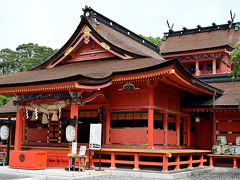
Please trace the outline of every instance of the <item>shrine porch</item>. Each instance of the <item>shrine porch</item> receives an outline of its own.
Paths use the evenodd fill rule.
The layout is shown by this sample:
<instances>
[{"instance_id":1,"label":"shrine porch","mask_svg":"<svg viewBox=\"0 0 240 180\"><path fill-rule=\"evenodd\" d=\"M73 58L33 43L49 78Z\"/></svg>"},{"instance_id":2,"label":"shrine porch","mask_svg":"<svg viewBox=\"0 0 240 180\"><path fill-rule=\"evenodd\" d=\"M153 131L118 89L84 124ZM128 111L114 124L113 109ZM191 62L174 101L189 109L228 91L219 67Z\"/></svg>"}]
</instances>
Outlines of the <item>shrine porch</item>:
<instances>
[{"instance_id":1,"label":"shrine porch","mask_svg":"<svg viewBox=\"0 0 240 180\"><path fill-rule=\"evenodd\" d=\"M177 170L187 168L199 167L203 167L207 161L207 155L211 150L189 149L136 149L114 148L101 148L101 165L109 167L112 169L116 168L120 165L126 166L127 168L131 167L135 170L139 170L143 168L149 168L154 167L164 172L171 170ZM98 165L100 158L100 151L94 151L94 157L93 155L92 165Z\"/></svg>"}]
</instances>

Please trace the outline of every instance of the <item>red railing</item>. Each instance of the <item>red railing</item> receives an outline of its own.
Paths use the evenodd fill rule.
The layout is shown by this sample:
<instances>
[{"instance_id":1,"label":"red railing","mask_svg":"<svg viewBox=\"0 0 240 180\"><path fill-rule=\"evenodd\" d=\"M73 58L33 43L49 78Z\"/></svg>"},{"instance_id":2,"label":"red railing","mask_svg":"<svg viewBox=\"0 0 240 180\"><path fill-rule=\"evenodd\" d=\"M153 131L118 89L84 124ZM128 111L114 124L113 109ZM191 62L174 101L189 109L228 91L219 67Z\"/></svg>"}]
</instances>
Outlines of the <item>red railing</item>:
<instances>
[{"instance_id":1,"label":"red railing","mask_svg":"<svg viewBox=\"0 0 240 180\"><path fill-rule=\"evenodd\" d=\"M199 166L203 166L203 163L208 161L207 160L204 155L208 154L206 153L208 152L198 153L187 153L176 154L162 153L140 152L121 152L113 151L109 152L105 151L101 151L101 162L110 165L110 168L116 168L119 164L123 164L132 166L134 170L140 169L140 166L156 166L161 167L162 171L175 170L186 168L190 168ZM96 165L98 165L99 161L99 155L97 150L95 153L94 159L91 161Z\"/></svg>"}]
</instances>

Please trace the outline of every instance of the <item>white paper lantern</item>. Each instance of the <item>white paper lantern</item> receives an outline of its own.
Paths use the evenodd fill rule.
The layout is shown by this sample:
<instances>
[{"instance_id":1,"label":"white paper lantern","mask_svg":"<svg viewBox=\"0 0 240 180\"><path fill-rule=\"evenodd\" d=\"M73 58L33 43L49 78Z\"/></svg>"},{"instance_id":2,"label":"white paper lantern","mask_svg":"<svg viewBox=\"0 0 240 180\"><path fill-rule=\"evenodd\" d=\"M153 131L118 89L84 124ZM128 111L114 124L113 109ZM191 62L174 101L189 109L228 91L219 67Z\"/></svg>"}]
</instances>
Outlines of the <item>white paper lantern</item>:
<instances>
[{"instance_id":1,"label":"white paper lantern","mask_svg":"<svg viewBox=\"0 0 240 180\"><path fill-rule=\"evenodd\" d=\"M74 126L70 125L68 125L66 129L66 138L68 142L73 142L75 140L76 134L76 130Z\"/></svg>"},{"instance_id":2,"label":"white paper lantern","mask_svg":"<svg viewBox=\"0 0 240 180\"><path fill-rule=\"evenodd\" d=\"M9 127L5 125L3 125L0 130L0 135L2 140L7 140L9 136Z\"/></svg>"}]
</instances>

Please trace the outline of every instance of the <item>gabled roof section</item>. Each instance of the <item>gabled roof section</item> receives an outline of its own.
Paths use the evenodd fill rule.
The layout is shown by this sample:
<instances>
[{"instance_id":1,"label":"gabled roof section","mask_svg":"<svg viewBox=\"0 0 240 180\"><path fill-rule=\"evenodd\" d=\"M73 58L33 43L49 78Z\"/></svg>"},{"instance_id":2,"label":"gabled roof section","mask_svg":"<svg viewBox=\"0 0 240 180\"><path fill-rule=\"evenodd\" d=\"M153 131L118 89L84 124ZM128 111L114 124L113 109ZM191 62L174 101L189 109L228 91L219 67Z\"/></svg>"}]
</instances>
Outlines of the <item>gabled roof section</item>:
<instances>
[{"instance_id":1,"label":"gabled roof section","mask_svg":"<svg viewBox=\"0 0 240 180\"><path fill-rule=\"evenodd\" d=\"M62 64L79 61L83 61L97 59L115 58L124 60L145 57L151 57L156 59L163 60L163 59L160 55L159 48L155 45L132 32L111 20L102 15L90 8L86 7L87 8L83 9L84 13L81 17L81 21L74 33L64 46L54 55L45 62L34 69L38 69L51 68Z\"/></svg>"},{"instance_id":2,"label":"gabled roof section","mask_svg":"<svg viewBox=\"0 0 240 180\"><path fill-rule=\"evenodd\" d=\"M168 32L164 33L164 36L165 40L161 43L160 47L161 51L162 54L179 53L189 51L203 50L219 48L233 48L235 44L239 41L240 35L239 23L233 23L230 28L230 25L228 24L217 25L213 22L212 26L204 27L202 27L198 25L197 28L192 29L188 29L184 28L183 29L182 31L175 31L171 30Z\"/></svg>"}]
</instances>

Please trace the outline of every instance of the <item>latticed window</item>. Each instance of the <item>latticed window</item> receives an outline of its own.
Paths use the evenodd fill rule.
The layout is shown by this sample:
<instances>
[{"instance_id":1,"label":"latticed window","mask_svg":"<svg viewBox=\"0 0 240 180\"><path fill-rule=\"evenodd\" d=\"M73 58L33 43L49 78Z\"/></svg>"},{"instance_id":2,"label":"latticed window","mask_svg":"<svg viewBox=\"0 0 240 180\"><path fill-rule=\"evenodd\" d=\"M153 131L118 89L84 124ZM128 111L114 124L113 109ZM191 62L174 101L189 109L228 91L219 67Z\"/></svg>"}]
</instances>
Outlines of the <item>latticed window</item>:
<instances>
[{"instance_id":1,"label":"latticed window","mask_svg":"<svg viewBox=\"0 0 240 180\"><path fill-rule=\"evenodd\" d=\"M138 112L112 112L111 115L111 127L114 128L134 127L147 127L148 125L148 115L147 111L142 111Z\"/></svg>"}]
</instances>

